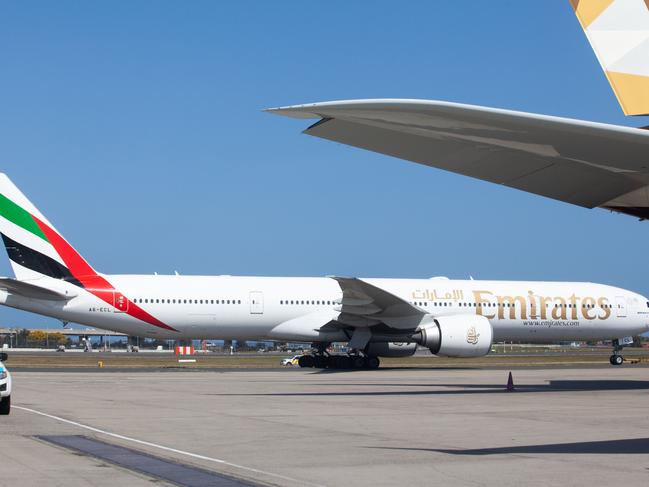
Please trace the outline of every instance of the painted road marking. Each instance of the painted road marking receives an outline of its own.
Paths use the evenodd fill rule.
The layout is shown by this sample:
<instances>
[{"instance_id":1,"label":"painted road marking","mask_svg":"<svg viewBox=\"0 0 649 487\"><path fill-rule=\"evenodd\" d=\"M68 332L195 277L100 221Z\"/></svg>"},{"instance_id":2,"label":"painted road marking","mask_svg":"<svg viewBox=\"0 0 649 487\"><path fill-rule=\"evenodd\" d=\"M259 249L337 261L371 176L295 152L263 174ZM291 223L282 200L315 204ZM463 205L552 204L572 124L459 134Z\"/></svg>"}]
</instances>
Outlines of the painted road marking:
<instances>
[{"instance_id":1,"label":"painted road marking","mask_svg":"<svg viewBox=\"0 0 649 487\"><path fill-rule=\"evenodd\" d=\"M120 467L186 487L252 487L259 484L236 479L200 468L182 464L129 448L119 446L80 435L40 435L35 437L46 442L114 464Z\"/></svg>"},{"instance_id":2,"label":"painted road marking","mask_svg":"<svg viewBox=\"0 0 649 487\"><path fill-rule=\"evenodd\" d=\"M227 466L244 471L251 472L256 474L268 476L280 479L294 483L316 487L325 487L322 485L293 478L230 462L225 460L193 453L126 436L104 430L87 425L26 407L18 406L12 406L13 408L42 416L64 423L114 438L182 455Z\"/></svg>"}]
</instances>

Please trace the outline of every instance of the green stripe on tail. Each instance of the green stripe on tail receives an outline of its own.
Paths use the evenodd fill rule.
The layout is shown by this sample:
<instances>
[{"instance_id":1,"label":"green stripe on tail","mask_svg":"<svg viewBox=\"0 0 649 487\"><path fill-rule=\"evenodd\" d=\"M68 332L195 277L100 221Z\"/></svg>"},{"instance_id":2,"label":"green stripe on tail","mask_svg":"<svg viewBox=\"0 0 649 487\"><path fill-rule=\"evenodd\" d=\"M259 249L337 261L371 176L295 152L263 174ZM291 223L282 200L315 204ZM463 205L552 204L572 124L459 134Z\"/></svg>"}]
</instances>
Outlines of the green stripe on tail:
<instances>
[{"instance_id":1,"label":"green stripe on tail","mask_svg":"<svg viewBox=\"0 0 649 487\"><path fill-rule=\"evenodd\" d=\"M43 232L34 220L31 214L4 196L0 194L0 215L15 224L48 242L48 240Z\"/></svg>"}]
</instances>

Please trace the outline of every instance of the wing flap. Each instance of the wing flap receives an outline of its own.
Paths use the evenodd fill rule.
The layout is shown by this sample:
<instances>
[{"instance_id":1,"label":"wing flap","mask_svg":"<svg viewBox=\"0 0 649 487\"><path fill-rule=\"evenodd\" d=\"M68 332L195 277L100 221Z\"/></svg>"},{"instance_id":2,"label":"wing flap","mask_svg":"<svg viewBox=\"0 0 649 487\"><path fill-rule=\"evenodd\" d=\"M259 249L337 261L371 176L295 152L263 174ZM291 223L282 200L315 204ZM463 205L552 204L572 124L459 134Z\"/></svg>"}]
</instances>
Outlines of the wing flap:
<instances>
[{"instance_id":1,"label":"wing flap","mask_svg":"<svg viewBox=\"0 0 649 487\"><path fill-rule=\"evenodd\" d=\"M354 327L367 327L383 323L390 327L398 329L414 329L421 321L426 314L426 312L395 295L383 289L357 278L335 277L331 277L340 285L343 295L341 301L339 322ZM360 301L363 304L354 304Z\"/></svg>"}]
</instances>

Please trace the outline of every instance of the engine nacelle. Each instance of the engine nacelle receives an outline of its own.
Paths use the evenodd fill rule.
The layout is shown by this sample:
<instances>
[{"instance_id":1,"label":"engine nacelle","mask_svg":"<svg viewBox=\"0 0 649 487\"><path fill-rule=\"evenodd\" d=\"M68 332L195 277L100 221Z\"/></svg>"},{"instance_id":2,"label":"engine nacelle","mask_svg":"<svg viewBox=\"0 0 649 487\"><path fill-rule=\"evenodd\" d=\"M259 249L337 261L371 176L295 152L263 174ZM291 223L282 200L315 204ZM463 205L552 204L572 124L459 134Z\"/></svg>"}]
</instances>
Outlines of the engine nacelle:
<instances>
[{"instance_id":1,"label":"engine nacelle","mask_svg":"<svg viewBox=\"0 0 649 487\"><path fill-rule=\"evenodd\" d=\"M416 351L417 345L416 343L398 342L379 342L375 343L370 343L365 350L366 354L371 356L388 357L404 357L413 355Z\"/></svg>"},{"instance_id":2,"label":"engine nacelle","mask_svg":"<svg viewBox=\"0 0 649 487\"><path fill-rule=\"evenodd\" d=\"M486 355L491 349L493 334L492 326L486 317L478 315L455 315L435 318L434 323L421 328L418 334L418 343L430 349L433 354L451 357L474 357Z\"/></svg>"}]
</instances>

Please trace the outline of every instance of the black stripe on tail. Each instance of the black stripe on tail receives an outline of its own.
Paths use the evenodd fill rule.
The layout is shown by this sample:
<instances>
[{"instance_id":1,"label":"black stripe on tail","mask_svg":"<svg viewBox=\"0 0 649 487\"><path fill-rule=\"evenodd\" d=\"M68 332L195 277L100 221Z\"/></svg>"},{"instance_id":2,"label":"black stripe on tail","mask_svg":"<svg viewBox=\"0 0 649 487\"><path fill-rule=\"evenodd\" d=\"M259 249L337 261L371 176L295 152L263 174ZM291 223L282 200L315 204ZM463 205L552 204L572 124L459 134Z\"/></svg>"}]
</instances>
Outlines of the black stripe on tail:
<instances>
[{"instance_id":1,"label":"black stripe on tail","mask_svg":"<svg viewBox=\"0 0 649 487\"><path fill-rule=\"evenodd\" d=\"M50 257L32 249L11 239L4 234L1 235L10 260L26 268L53 278L64 280L80 287L84 286L71 273L69 269Z\"/></svg>"}]
</instances>

